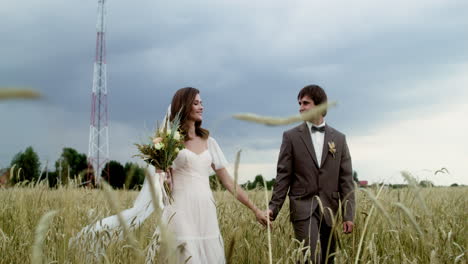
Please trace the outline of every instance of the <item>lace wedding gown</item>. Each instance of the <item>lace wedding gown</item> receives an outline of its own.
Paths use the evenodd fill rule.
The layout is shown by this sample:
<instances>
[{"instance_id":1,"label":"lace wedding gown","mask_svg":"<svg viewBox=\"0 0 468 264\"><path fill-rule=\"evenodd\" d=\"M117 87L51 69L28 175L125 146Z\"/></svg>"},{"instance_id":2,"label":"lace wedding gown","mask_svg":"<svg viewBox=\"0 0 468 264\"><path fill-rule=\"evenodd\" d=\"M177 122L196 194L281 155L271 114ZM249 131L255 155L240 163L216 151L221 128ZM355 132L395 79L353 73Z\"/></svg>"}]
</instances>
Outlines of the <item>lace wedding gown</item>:
<instances>
[{"instance_id":1,"label":"lace wedding gown","mask_svg":"<svg viewBox=\"0 0 468 264\"><path fill-rule=\"evenodd\" d=\"M150 186L149 181L146 179L140 192L135 200L133 207L125 210L120 213L127 225L132 229L139 227L154 211L150 188L154 188L159 199L158 203L162 210L162 219L170 231L174 233L177 245L179 246L178 257L179 262L191 264L212 264L225 263L223 240L219 229L216 210L216 205L209 184L209 176L212 172L212 166L216 169L221 169L226 167L228 163L224 155L216 141L210 137L207 142L209 147L201 153L195 153L187 149L181 150L173 163L173 188L172 195L174 199L171 204L163 205L162 198L165 194L162 187L159 175L153 173L148 177L153 177L155 186ZM69 246L77 245L81 242L91 243L97 254L101 247L98 232L119 231L122 239L122 234L117 214L100 220L95 223L84 228L69 242ZM151 262L153 253L148 253L147 262ZM104 241L105 245L110 241Z\"/></svg>"}]
</instances>

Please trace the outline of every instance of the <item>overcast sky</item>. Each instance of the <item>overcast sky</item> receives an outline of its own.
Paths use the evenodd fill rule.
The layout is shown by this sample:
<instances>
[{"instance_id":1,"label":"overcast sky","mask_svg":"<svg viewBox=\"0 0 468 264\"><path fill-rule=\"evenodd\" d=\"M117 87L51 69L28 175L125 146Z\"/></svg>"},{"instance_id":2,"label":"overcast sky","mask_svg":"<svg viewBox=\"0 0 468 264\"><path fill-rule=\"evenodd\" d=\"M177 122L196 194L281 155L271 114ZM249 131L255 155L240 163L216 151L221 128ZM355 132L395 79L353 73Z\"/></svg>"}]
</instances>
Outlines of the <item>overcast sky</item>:
<instances>
[{"instance_id":1,"label":"overcast sky","mask_svg":"<svg viewBox=\"0 0 468 264\"><path fill-rule=\"evenodd\" d=\"M463 0L325 1L312 0L296 1L220 0L194 1L152 1L144 0L126 1L108 0L107 5L107 49L111 158L121 162L135 161L136 148L132 144L148 136L156 121L161 120L174 92L179 88L190 86L200 89L205 108L204 125L221 146L229 161L233 162L236 151L242 149L240 181L251 179L260 173L269 178L275 177L276 163L283 131L292 126L274 128L240 122L229 117L235 112L249 112L272 116L287 116L298 112L296 94L305 85L315 83L325 88L330 100L338 101L338 106L329 111L326 122L346 134L355 169L361 179L373 182L402 182L399 172L407 169L420 179L429 179L437 184L468 183L468 48L468 2ZM0 143L0 167L8 167L13 156L31 144L43 161L55 162L63 147L72 147L83 153L88 153L88 145L93 61L96 37L97 0L68 1L50 0L1 0L0 87L30 87L40 91L45 97L38 101L13 101L0 103L0 121L2 128ZM433 174L444 166L451 174Z\"/></svg>"}]
</instances>

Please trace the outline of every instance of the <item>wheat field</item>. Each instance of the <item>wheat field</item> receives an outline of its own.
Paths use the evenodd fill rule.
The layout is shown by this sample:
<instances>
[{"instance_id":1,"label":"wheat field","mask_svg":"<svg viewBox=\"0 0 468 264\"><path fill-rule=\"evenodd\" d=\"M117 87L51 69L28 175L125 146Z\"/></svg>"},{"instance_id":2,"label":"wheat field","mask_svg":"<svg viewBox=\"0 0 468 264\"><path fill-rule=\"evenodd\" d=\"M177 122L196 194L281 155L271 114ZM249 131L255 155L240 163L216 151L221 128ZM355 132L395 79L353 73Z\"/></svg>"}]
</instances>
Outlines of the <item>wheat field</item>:
<instances>
[{"instance_id":1,"label":"wheat field","mask_svg":"<svg viewBox=\"0 0 468 264\"><path fill-rule=\"evenodd\" d=\"M344 235L337 227L339 250L336 255L336 263L467 263L468 223L468 187L443 187L421 188L415 186L411 188L391 189L384 187L357 190L357 207L355 231L350 235ZM156 214L152 215L142 226L130 234L135 240L110 238L111 242L100 250L68 247L68 241L83 227L98 219L113 214L105 191L93 189L62 187L58 189L50 189L43 185L32 187L24 186L0 190L0 263L143 263L154 232L158 223ZM269 263L269 249L271 245L272 263L296 263L303 258L300 243L294 239L292 228L288 216L288 206L286 202L271 231L271 243L268 242L267 230L256 223L254 215L233 198L231 194L218 190L214 194L217 204L219 222L225 245L226 256L228 263ZM136 191L116 190L111 192L117 198L116 204L119 210L130 207L137 194ZM265 194L263 190L249 191L249 195L260 208L265 208ZM165 262L161 257L165 247L161 247L155 259L155 263Z\"/></svg>"}]
</instances>

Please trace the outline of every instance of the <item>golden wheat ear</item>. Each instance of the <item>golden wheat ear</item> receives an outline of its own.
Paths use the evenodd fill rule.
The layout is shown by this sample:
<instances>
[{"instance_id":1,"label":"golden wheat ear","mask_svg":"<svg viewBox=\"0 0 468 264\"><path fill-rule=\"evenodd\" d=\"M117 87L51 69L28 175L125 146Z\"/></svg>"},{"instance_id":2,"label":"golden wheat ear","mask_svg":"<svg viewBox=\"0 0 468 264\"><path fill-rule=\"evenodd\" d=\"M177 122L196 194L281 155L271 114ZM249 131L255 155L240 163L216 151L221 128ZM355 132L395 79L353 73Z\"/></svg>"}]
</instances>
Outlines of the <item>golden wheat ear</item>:
<instances>
[{"instance_id":1,"label":"golden wheat ear","mask_svg":"<svg viewBox=\"0 0 468 264\"><path fill-rule=\"evenodd\" d=\"M250 113L244 113L234 114L232 117L239 120L271 126L278 126L289 125L295 123L302 122L306 120L312 120L318 117L324 113L327 109L336 105L336 102L330 102L328 103L320 104L304 113L287 117L277 117L261 116L256 114Z\"/></svg>"},{"instance_id":2,"label":"golden wheat ear","mask_svg":"<svg viewBox=\"0 0 468 264\"><path fill-rule=\"evenodd\" d=\"M7 88L6 88L0 88L0 100L19 99L36 99L41 97L40 93L34 90L30 89Z\"/></svg>"},{"instance_id":3,"label":"golden wheat ear","mask_svg":"<svg viewBox=\"0 0 468 264\"><path fill-rule=\"evenodd\" d=\"M35 238L34 243L31 249L32 250L31 259L31 263L42 263L43 261L44 254L43 252L44 242L46 238L50 223L51 223L54 216L58 211L54 210L47 213L41 217L35 231Z\"/></svg>"}]
</instances>

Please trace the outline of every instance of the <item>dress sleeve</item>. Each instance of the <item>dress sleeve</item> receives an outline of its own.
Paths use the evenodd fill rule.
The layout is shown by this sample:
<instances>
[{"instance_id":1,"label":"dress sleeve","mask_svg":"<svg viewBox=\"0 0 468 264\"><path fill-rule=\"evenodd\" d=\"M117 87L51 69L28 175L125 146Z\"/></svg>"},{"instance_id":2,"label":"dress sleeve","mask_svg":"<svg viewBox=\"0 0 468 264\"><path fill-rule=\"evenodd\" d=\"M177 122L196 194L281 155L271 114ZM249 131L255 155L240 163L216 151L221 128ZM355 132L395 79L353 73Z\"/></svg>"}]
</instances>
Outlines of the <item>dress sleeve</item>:
<instances>
[{"instance_id":1,"label":"dress sleeve","mask_svg":"<svg viewBox=\"0 0 468 264\"><path fill-rule=\"evenodd\" d=\"M229 163L227 161L221 149L215 139L209 137L208 142L208 149L210 154L212 158L212 163L217 171L219 169L225 168L227 167Z\"/></svg>"}]
</instances>

